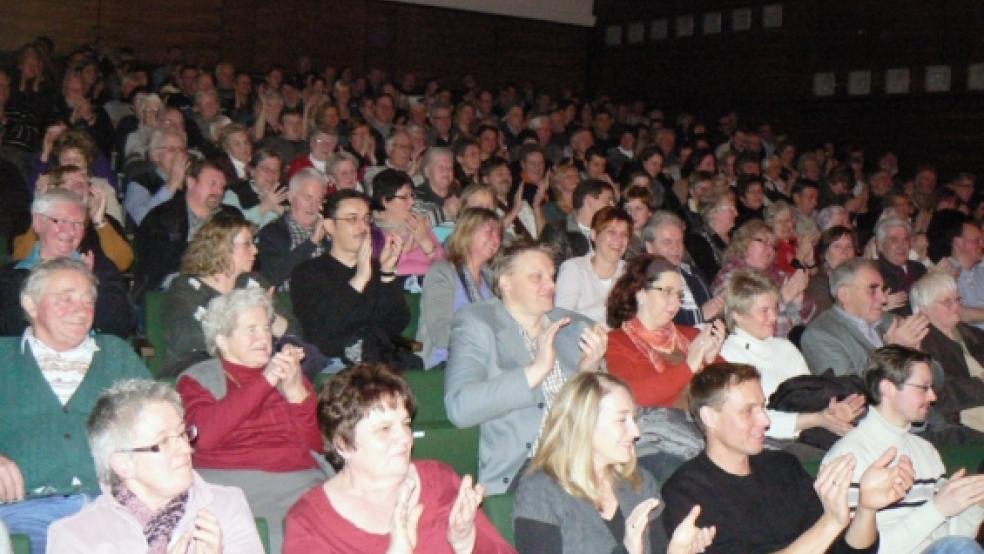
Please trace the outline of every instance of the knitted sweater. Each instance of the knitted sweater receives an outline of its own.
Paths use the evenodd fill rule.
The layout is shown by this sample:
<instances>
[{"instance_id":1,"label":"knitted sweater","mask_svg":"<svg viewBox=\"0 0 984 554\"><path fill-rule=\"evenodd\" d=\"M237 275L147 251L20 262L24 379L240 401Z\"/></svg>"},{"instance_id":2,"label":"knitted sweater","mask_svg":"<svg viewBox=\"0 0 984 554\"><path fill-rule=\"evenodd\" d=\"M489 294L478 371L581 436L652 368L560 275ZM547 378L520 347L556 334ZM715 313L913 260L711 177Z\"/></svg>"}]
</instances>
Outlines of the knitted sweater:
<instances>
[{"instance_id":1,"label":"knitted sweater","mask_svg":"<svg viewBox=\"0 0 984 554\"><path fill-rule=\"evenodd\" d=\"M117 380L129 378L150 379L148 371L129 345L114 335L98 335L94 338L99 348L81 384L66 405L62 406L43 375L26 343L22 346L20 337L0 337L0 359L5 360L0 372L0 429L0 454L14 460L24 476L26 493L30 496L44 496L82 492L99 494L99 488L85 431L85 422L99 395Z\"/></svg>"},{"instance_id":2,"label":"knitted sweater","mask_svg":"<svg viewBox=\"0 0 984 554\"><path fill-rule=\"evenodd\" d=\"M879 552L887 554L921 553L933 540L952 535L975 537L984 516L984 507L971 506L959 514L948 518L941 513L933 500L937 492L945 482L945 467L936 449L924 439L909 432L909 426L899 428L885 420L877 409L869 409L864 419L851 431L835 444L824 459L824 464L840 455L851 453L857 459L848 500L852 508L857 505L860 478L865 469L890 447L896 447L899 455L910 456L916 474L914 484L902 500L879 511L876 516L881 542Z\"/></svg>"}]
</instances>

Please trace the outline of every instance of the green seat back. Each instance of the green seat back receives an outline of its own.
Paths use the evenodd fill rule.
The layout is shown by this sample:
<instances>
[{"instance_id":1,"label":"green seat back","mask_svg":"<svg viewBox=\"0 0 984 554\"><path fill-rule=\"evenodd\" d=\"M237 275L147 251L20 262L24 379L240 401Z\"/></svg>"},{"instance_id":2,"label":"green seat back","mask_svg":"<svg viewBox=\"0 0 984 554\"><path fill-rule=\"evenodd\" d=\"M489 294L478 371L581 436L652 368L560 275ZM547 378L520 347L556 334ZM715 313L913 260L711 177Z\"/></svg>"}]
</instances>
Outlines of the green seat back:
<instances>
[{"instance_id":1,"label":"green seat back","mask_svg":"<svg viewBox=\"0 0 984 554\"><path fill-rule=\"evenodd\" d=\"M444 401L444 382L445 372L443 368L424 371L407 371L403 375L413 391L417 405L417 412L414 420L416 424L432 424L436 423L449 424Z\"/></svg>"},{"instance_id":2,"label":"green seat back","mask_svg":"<svg viewBox=\"0 0 984 554\"><path fill-rule=\"evenodd\" d=\"M410 314L410 320L407 326L402 333L402 337L415 341L419 322L420 311L421 294L405 292L404 295Z\"/></svg>"},{"instance_id":3,"label":"green seat back","mask_svg":"<svg viewBox=\"0 0 984 554\"><path fill-rule=\"evenodd\" d=\"M160 291L148 291L145 296L144 317L145 330L147 339L154 348L154 356L147 361L147 366L151 373L156 376L159 372L165 349L165 334L162 322L162 312L164 292Z\"/></svg>"},{"instance_id":4,"label":"green seat back","mask_svg":"<svg viewBox=\"0 0 984 554\"><path fill-rule=\"evenodd\" d=\"M449 424L415 424L413 428L414 440L413 459L432 459L441 461L451 466L462 476L467 475L477 476L478 462L479 427L461 429Z\"/></svg>"},{"instance_id":5,"label":"green seat back","mask_svg":"<svg viewBox=\"0 0 984 554\"><path fill-rule=\"evenodd\" d=\"M10 537L14 554L32 554L32 549L29 537L27 535L19 534L12 534Z\"/></svg>"},{"instance_id":6,"label":"green seat back","mask_svg":"<svg viewBox=\"0 0 984 554\"><path fill-rule=\"evenodd\" d=\"M265 518L259 518L254 518L257 531L266 554L271 554L271 550L268 524Z\"/></svg>"},{"instance_id":7,"label":"green seat back","mask_svg":"<svg viewBox=\"0 0 984 554\"><path fill-rule=\"evenodd\" d=\"M502 494L487 496L483 502L483 508L487 516L503 537L511 544L515 547L514 532L512 520L513 505L514 499L512 494Z\"/></svg>"}]
</instances>

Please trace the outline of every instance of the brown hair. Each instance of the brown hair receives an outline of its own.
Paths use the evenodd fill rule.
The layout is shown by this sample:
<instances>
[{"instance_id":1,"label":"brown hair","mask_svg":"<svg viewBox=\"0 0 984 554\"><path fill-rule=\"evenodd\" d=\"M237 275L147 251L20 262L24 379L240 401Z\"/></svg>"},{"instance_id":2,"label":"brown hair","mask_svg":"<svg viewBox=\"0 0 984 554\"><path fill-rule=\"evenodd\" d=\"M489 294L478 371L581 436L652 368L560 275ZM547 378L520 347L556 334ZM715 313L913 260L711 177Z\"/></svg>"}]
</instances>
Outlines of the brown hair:
<instances>
[{"instance_id":1,"label":"brown hair","mask_svg":"<svg viewBox=\"0 0 984 554\"><path fill-rule=\"evenodd\" d=\"M630 232L633 227L631 216L621 208L613 206L606 206L597 211L594 215L591 222L591 229L596 234L601 233L607 226L616 221L622 221L626 223Z\"/></svg>"},{"instance_id":2,"label":"brown hair","mask_svg":"<svg viewBox=\"0 0 984 554\"><path fill-rule=\"evenodd\" d=\"M86 160L88 171L91 173L94 162L97 155L97 148L95 142L84 129L66 129L53 143L51 154L56 162L64 150L71 149L78 149Z\"/></svg>"},{"instance_id":3,"label":"brown hair","mask_svg":"<svg viewBox=\"0 0 984 554\"><path fill-rule=\"evenodd\" d=\"M463 266L467 261L471 241L475 233L488 222L494 222L498 228L501 239L502 227L498 217L495 212L484 208L466 208L459 215L455 223L455 229L447 240L445 247L448 261L457 267Z\"/></svg>"},{"instance_id":4,"label":"brown hair","mask_svg":"<svg viewBox=\"0 0 984 554\"><path fill-rule=\"evenodd\" d=\"M319 425L325 441L326 458L338 471L345 463L337 449L338 445L353 447L355 427L372 409L382 405L395 408L401 400L411 419L416 415L416 403L414 395L406 381L391 367L382 363L361 363L339 373L323 386L318 397L317 414Z\"/></svg>"},{"instance_id":5,"label":"brown hair","mask_svg":"<svg viewBox=\"0 0 984 554\"><path fill-rule=\"evenodd\" d=\"M751 219L736 230L732 236L731 241L723 255L723 262L726 263L737 258L744 258L751 243L758 235L764 232L774 237L775 236L771 227L760 219Z\"/></svg>"},{"instance_id":6,"label":"brown hair","mask_svg":"<svg viewBox=\"0 0 984 554\"><path fill-rule=\"evenodd\" d=\"M194 236L188 246L181 263L181 273L185 274L203 276L214 275L229 272L232 267L231 256L234 238L241 230L246 229L255 235L256 229L255 225L239 215L231 215L224 212L220 212L211 217Z\"/></svg>"},{"instance_id":7,"label":"brown hair","mask_svg":"<svg viewBox=\"0 0 984 554\"><path fill-rule=\"evenodd\" d=\"M678 272L677 268L663 256L652 254L641 254L632 260L627 266L624 273L616 282L612 288L607 301L607 322L610 328L614 329L619 327L626 321L634 317L639 309L636 297L637 292L659 279L664 272Z\"/></svg>"},{"instance_id":8,"label":"brown hair","mask_svg":"<svg viewBox=\"0 0 984 554\"><path fill-rule=\"evenodd\" d=\"M729 388L751 380L760 380L760 374L754 366L746 364L727 362L717 362L709 365L692 377L689 392L689 412L695 424L706 433L706 429L700 416L700 409L705 406L716 408L722 403Z\"/></svg>"}]
</instances>

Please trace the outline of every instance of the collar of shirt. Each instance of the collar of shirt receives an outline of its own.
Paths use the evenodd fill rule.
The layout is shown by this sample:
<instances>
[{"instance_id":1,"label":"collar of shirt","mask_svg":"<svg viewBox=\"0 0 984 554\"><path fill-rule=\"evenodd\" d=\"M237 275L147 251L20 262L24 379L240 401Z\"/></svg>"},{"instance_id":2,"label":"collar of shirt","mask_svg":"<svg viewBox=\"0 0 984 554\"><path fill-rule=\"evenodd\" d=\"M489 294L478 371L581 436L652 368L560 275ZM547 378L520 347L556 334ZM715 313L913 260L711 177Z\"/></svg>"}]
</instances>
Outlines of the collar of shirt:
<instances>
[{"instance_id":1,"label":"collar of shirt","mask_svg":"<svg viewBox=\"0 0 984 554\"><path fill-rule=\"evenodd\" d=\"M24 269L31 270L41 262L40 252L41 246L40 241L35 243L27 257L26 257L15 265L15 269ZM69 257L74 260L78 261L81 257L77 251L73 251Z\"/></svg>"},{"instance_id":2,"label":"collar of shirt","mask_svg":"<svg viewBox=\"0 0 984 554\"><path fill-rule=\"evenodd\" d=\"M874 347L881 347L884 343L875 325L869 324L866 320L849 313L840 306L835 306L835 308L841 315L847 319L871 342Z\"/></svg>"},{"instance_id":3,"label":"collar of shirt","mask_svg":"<svg viewBox=\"0 0 984 554\"><path fill-rule=\"evenodd\" d=\"M100 349L91 333L78 345L67 350L59 352L50 347L34 335L32 326L28 326L25 330L20 344L21 354L25 353L25 346L29 344L32 353L36 359L43 357L58 357L62 359L91 359L95 352L99 351Z\"/></svg>"}]
</instances>

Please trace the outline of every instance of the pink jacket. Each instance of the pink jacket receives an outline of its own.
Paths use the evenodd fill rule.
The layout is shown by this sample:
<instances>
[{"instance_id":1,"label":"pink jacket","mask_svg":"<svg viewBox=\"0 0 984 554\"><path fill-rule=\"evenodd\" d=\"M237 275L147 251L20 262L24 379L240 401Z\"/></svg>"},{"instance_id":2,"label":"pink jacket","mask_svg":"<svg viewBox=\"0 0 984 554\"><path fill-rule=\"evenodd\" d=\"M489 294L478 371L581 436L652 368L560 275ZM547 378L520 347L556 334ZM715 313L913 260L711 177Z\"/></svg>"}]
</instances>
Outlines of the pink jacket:
<instances>
[{"instance_id":1,"label":"pink jacket","mask_svg":"<svg viewBox=\"0 0 984 554\"><path fill-rule=\"evenodd\" d=\"M47 550L48 554L78 553L95 554L132 554L147 553L148 547L141 526L109 493L105 493L74 515L58 520L50 526L48 531ZM264 550L257 532L251 511L241 490L237 488L210 484L204 481L196 472L189 496L187 509L172 537L171 548L184 532L193 532L196 513L205 508L217 517L221 525L223 550L230 554L264 554Z\"/></svg>"}]
</instances>

